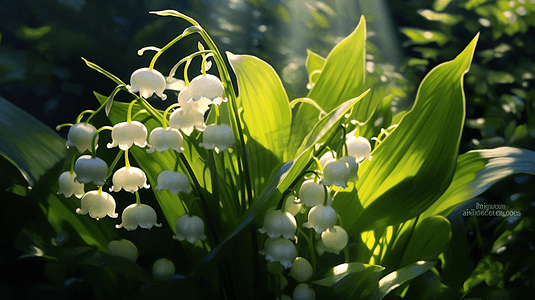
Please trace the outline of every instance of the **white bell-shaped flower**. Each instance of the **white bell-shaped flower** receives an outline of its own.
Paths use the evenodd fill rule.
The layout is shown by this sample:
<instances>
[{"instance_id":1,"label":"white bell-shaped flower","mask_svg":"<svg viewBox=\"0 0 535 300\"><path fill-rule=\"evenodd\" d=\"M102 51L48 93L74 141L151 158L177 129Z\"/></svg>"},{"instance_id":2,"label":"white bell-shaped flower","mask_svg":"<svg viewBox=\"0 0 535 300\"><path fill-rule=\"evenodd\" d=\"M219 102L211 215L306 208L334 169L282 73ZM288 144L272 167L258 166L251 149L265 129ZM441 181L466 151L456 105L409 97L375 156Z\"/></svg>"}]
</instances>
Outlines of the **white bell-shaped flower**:
<instances>
[{"instance_id":1,"label":"white bell-shaped flower","mask_svg":"<svg viewBox=\"0 0 535 300\"><path fill-rule=\"evenodd\" d=\"M217 104L219 104L223 101L224 89L223 85L221 81L218 77L211 74L202 75L202 74L193 79L190 83L189 87L191 90L191 97L193 101L198 101L203 98L209 99Z\"/></svg>"},{"instance_id":2,"label":"white bell-shaped flower","mask_svg":"<svg viewBox=\"0 0 535 300\"><path fill-rule=\"evenodd\" d=\"M142 148L147 145L146 139L147 139L148 132L144 124L140 122L136 121L129 122L121 122L114 125L112 131L112 143L108 143L107 146L109 148L118 147L122 150L127 150L134 144Z\"/></svg>"},{"instance_id":3,"label":"white bell-shaped flower","mask_svg":"<svg viewBox=\"0 0 535 300\"><path fill-rule=\"evenodd\" d=\"M325 190L323 185L315 182L312 178L304 181L301 186L299 190L299 198L305 205L310 207L323 204L325 195ZM327 186L328 198L328 204L331 205L332 203L332 199L329 192L329 188Z\"/></svg>"},{"instance_id":4,"label":"white bell-shaped flower","mask_svg":"<svg viewBox=\"0 0 535 300\"><path fill-rule=\"evenodd\" d=\"M284 211L288 212L294 216L301 212L303 205L302 203L298 203L296 202L297 198L292 194L287 197L284 204Z\"/></svg>"},{"instance_id":5,"label":"white bell-shaped flower","mask_svg":"<svg viewBox=\"0 0 535 300\"><path fill-rule=\"evenodd\" d=\"M294 261L291 269L289 275L291 276L299 282L305 282L309 280L312 276L313 274L313 268L312 266L306 258L302 257L297 257Z\"/></svg>"},{"instance_id":6,"label":"white bell-shaped flower","mask_svg":"<svg viewBox=\"0 0 535 300\"><path fill-rule=\"evenodd\" d=\"M311 288L308 284L304 283L300 283L302 284L297 285L293 293L293 300L315 300L316 298L316 294L313 288Z\"/></svg>"},{"instance_id":7,"label":"white bell-shaped flower","mask_svg":"<svg viewBox=\"0 0 535 300\"><path fill-rule=\"evenodd\" d=\"M77 123L70 127L67 138L68 138L66 144L67 148L74 146L78 149L80 153L82 153L87 150L92 151L92 139L97 130L93 125L84 123ZM98 135L95 140L95 143L97 143L96 147L98 147Z\"/></svg>"},{"instance_id":8,"label":"white bell-shaped flower","mask_svg":"<svg viewBox=\"0 0 535 300\"><path fill-rule=\"evenodd\" d=\"M162 127L157 127L152 130L149 136L149 149L147 149L147 153L152 153L156 150L161 153L168 150L168 149L172 149L180 153L185 149L182 147L183 141L182 135L178 129L170 127L164 130Z\"/></svg>"},{"instance_id":9,"label":"white bell-shaped flower","mask_svg":"<svg viewBox=\"0 0 535 300\"><path fill-rule=\"evenodd\" d=\"M109 194L105 192L94 191L90 191L83 196L81 200L81 208L76 209L76 213L83 215L89 214L91 218L99 219L104 217L107 215L113 218L117 218L118 214L115 212L116 204L114 198Z\"/></svg>"},{"instance_id":10,"label":"white bell-shaped flower","mask_svg":"<svg viewBox=\"0 0 535 300\"><path fill-rule=\"evenodd\" d=\"M140 188L148 188L151 186L147 183L147 179L145 173L140 168L134 167L126 167L126 166L117 170L112 177L113 185L110 189L110 191L117 192L123 189L128 192L134 193Z\"/></svg>"},{"instance_id":11,"label":"white bell-shaped flower","mask_svg":"<svg viewBox=\"0 0 535 300\"><path fill-rule=\"evenodd\" d=\"M346 143L348 148L348 155L356 158L358 162L362 161L362 160L366 159L370 160L371 158L370 153L371 155L371 145L369 141L364 137L360 136L358 137L352 136L347 139Z\"/></svg>"},{"instance_id":12,"label":"white bell-shaped flower","mask_svg":"<svg viewBox=\"0 0 535 300\"><path fill-rule=\"evenodd\" d=\"M294 243L289 240L282 237L276 238L270 238L266 239L264 246L264 250L259 253L265 255L266 260L273 262L278 262L283 265L285 269L291 268L292 264L296 257L297 251Z\"/></svg>"},{"instance_id":13,"label":"white bell-shaped flower","mask_svg":"<svg viewBox=\"0 0 535 300\"><path fill-rule=\"evenodd\" d=\"M172 193L177 194L181 192L188 194L190 193L189 186L189 181L188 177L184 173L167 170L163 170L158 176L157 180L158 184L155 188L158 191L169 189Z\"/></svg>"},{"instance_id":14,"label":"white bell-shaped flower","mask_svg":"<svg viewBox=\"0 0 535 300\"><path fill-rule=\"evenodd\" d=\"M205 130L206 126L204 122L204 116L203 114L193 110L186 113L181 107L172 113L169 118L169 125L171 128L180 129L188 136L193 132L193 127L197 128L201 132Z\"/></svg>"},{"instance_id":15,"label":"white bell-shaped flower","mask_svg":"<svg viewBox=\"0 0 535 300\"><path fill-rule=\"evenodd\" d=\"M58 194L62 194L66 197L70 197L74 194L77 198L81 198L84 194L84 184L75 181L76 173L72 173L69 171L63 173L59 176L58 183Z\"/></svg>"},{"instance_id":16,"label":"white bell-shaped flower","mask_svg":"<svg viewBox=\"0 0 535 300\"><path fill-rule=\"evenodd\" d=\"M295 240L295 232L297 228L297 223L293 215L288 212L286 212L279 210L273 210L268 212L267 212L264 218L263 227L257 230L261 233L266 233L271 238L276 238L281 236L287 239Z\"/></svg>"},{"instance_id":17,"label":"white bell-shaped flower","mask_svg":"<svg viewBox=\"0 0 535 300\"><path fill-rule=\"evenodd\" d=\"M308 216L308 222L304 223L302 227L309 228L314 228L317 234L321 233L328 229L335 232L334 226L336 222L337 218L337 214L335 210L329 205L325 206L321 205L317 205L310 209Z\"/></svg>"},{"instance_id":18,"label":"white bell-shaped flower","mask_svg":"<svg viewBox=\"0 0 535 300\"><path fill-rule=\"evenodd\" d=\"M207 239L204 233L204 224L203 220L199 217L194 215L190 216L186 214L178 218L175 225L176 233L172 238L181 241L186 240L192 244L196 243L199 239L203 241Z\"/></svg>"},{"instance_id":19,"label":"white bell-shaped flower","mask_svg":"<svg viewBox=\"0 0 535 300\"><path fill-rule=\"evenodd\" d=\"M213 100L204 97L199 99L197 102L192 99L194 96L191 91L193 91L191 87L186 87L181 90L178 96L178 102L182 109L184 114L188 114L193 111L197 112L203 115L208 111L210 103L211 105Z\"/></svg>"},{"instance_id":20,"label":"white bell-shaped flower","mask_svg":"<svg viewBox=\"0 0 535 300\"><path fill-rule=\"evenodd\" d=\"M116 225L117 230L123 227L129 231L135 230L138 226L142 228L150 230L153 226L160 227L163 225L157 222L157 214L153 208L145 204L137 204L135 203L125 208L122 215L122 223Z\"/></svg>"},{"instance_id":21,"label":"white bell-shaped flower","mask_svg":"<svg viewBox=\"0 0 535 300\"><path fill-rule=\"evenodd\" d=\"M332 160L325 164L324 173L324 179L319 183L329 186L333 184L340 187L347 188L347 183L351 174L347 163L339 160Z\"/></svg>"},{"instance_id":22,"label":"white bell-shaped flower","mask_svg":"<svg viewBox=\"0 0 535 300\"><path fill-rule=\"evenodd\" d=\"M217 151L223 151L231 147L234 143L235 139L234 134L232 129L229 125L225 124L218 125L216 124L209 124L206 128L203 134L203 142L199 146L203 147L207 149L214 149Z\"/></svg>"},{"instance_id":23,"label":"white bell-shaped flower","mask_svg":"<svg viewBox=\"0 0 535 300\"><path fill-rule=\"evenodd\" d=\"M119 240L109 241L107 248L107 252L109 255L123 257L131 261L135 262L138 257L138 250L136 246L130 241L126 239Z\"/></svg>"},{"instance_id":24,"label":"white bell-shaped flower","mask_svg":"<svg viewBox=\"0 0 535 300\"><path fill-rule=\"evenodd\" d=\"M358 174L359 165L355 157L351 156L347 156L340 158L340 162L341 161L347 164L348 167L350 172L349 181L353 182L358 180L359 179Z\"/></svg>"},{"instance_id":25,"label":"white bell-shaped flower","mask_svg":"<svg viewBox=\"0 0 535 300\"><path fill-rule=\"evenodd\" d=\"M322 155L319 160L320 164L322 168L325 168L325 165L330 161L335 159L336 158L336 154L335 152L333 156L333 153L335 151L328 151Z\"/></svg>"},{"instance_id":26,"label":"white bell-shaped flower","mask_svg":"<svg viewBox=\"0 0 535 300\"><path fill-rule=\"evenodd\" d=\"M147 68L141 68L133 72L131 76L130 85L127 86L127 89L132 93L139 92L141 97L146 98L144 99L151 97L154 92L158 96L163 100L167 100L167 96L163 93L166 87L167 83L164 76L156 70L150 70Z\"/></svg>"},{"instance_id":27,"label":"white bell-shaped flower","mask_svg":"<svg viewBox=\"0 0 535 300\"><path fill-rule=\"evenodd\" d=\"M95 183L97 186L101 186L104 184L106 176L108 171L108 167L105 161L97 157L93 158L89 155L82 155L76 160L75 165L75 172L76 176L74 180L80 183L87 184L91 182Z\"/></svg>"},{"instance_id":28,"label":"white bell-shaped flower","mask_svg":"<svg viewBox=\"0 0 535 300\"><path fill-rule=\"evenodd\" d=\"M344 249L348 242L348 235L346 231L342 227L334 225L335 232L331 232L330 230L324 231L321 235L321 239L326 251L331 253L338 254Z\"/></svg>"},{"instance_id":29,"label":"white bell-shaped flower","mask_svg":"<svg viewBox=\"0 0 535 300\"><path fill-rule=\"evenodd\" d=\"M175 267L173 262L172 261L165 258L161 258L163 259L158 259L153 265L153 275L157 280L161 280L161 281L170 279L175 273Z\"/></svg>"}]
</instances>

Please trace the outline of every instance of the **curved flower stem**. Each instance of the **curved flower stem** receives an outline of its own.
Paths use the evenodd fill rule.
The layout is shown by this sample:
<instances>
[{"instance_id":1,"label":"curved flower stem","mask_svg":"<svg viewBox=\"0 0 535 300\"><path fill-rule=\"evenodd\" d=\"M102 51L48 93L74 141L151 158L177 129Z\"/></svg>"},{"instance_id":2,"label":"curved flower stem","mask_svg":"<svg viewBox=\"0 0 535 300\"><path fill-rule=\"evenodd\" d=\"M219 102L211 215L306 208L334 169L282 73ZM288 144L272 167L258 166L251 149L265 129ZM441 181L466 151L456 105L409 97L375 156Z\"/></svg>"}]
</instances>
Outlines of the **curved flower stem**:
<instances>
[{"instance_id":1,"label":"curved flower stem","mask_svg":"<svg viewBox=\"0 0 535 300\"><path fill-rule=\"evenodd\" d=\"M324 197L323 204L324 208L326 206L328 206L328 198L329 192L328 194L327 186L325 185L323 185L324 191Z\"/></svg>"},{"instance_id":2,"label":"curved flower stem","mask_svg":"<svg viewBox=\"0 0 535 300\"><path fill-rule=\"evenodd\" d=\"M179 156L182 153L180 153L175 150L176 157L176 161L174 166L173 171L176 172L178 171L179 161L180 161Z\"/></svg>"},{"instance_id":3,"label":"curved flower stem","mask_svg":"<svg viewBox=\"0 0 535 300\"><path fill-rule=\"evenodd\" d=\"M161 54L183 38L189 34L181 34L175 38L157 52L152 59L148 68L150 72L151 71L152 71L154 67L155 63L157 59Z\"/></svg>"},{"instance_id":4,"label":"curved flower stem","mask_svg":"<svg viewBox=\"0 0 535 300\"><path fill-rule=\"evenodd\" d=\"M57 130L55 131L59 131L64 127L71 127L75 124L69 123L65 123L57 125L55 129Z\"/></svg>"},{"instance_id":5,"label":"curved flower stem","mask_svg":"<svg viewBox=\"0 0 535 300\"><path fill-rule=\"evenodd\" d=\"M101 131L106 130L113 130L113 128L109 126L104 126L100 128L99 128L94 134L92 138L92 144L91 142L92 150L92 158L95 158L96 156L96 138Z\"/></svg>"},{"instance_id":6,"label":"curved flower stem","mask_svg":"<svg viewBox=\"0 0 535 300\"><path fill-rule=\"evenodd\" d=\"M133 99L135 100L131 101L128 107L127 114L127 123L131 123L132 119L132 109L134 105L137 101L137 99Z\"/></svg>"},{"instance_id":7,"label":"curved flower stem","mask_svg":"<svg viewBox=\"0 0 535 300\"><path fill-rule=\"evenodd\" d=\"M87 113L91 113L93 114L96 112L92 110L85 110L81 112L78 116L75 123L80 123L82 118L83 118L83 115Z\"/></svg>"},{"instance_id":8,"label":"curved flower stem","mask_svg":"<svg viewBox=\"0 0 535 300\"><path fill-rule=\"evenodd\" d=\"M98 194L102 194L103 188L103 186L99 186L98 190Z\"/></svg>"},{"instance_id":9,"label":"curved flower stem","mask_svg":"<svg viewBox=\"0 0 535 300\"><path fill-rule=\"evenodd\" d=\"M120 150L118 154L116 156L114 160L110 166L109 165L107 176L106 174L106 179L107 179L111 176L116 165L122 156L124 152L123 150Z\"/></svg>"},{"instance_id":10,"label":"curved flower stem","mask_svg":"<svg viewBox=\"0 0 535 300\"><path fill-rule=\"evenodd\" d=\"M337 149L336 152L337 153L339 154L338 159L347 155L348 152L346 142L346 128L343 124L342 126L343 134L342 142ZM345 152L343 151L345 150ZM345 146L345 149L344 148Z\"/></svg>"},{"instance_id":11,"label":"curved flower stem","mask_svg":"<svg viewBox=\"0 0 535 300\"><path fill-rule=\"evenodd\" d=\"M185 57L175 64L171 70L167 79L168 82L170 82L172 77L174 76L178 68L181 64L190 60L197 56L201 55L212 54L212 56L215 52L212 50L201 50L203 51L198 51L193 53L188 56Z\"/></svg>"},{"instance_id":12,"label":"curved flower stem","mask_svg":"<svg viewBox=\"0 0 535 300\"><path fill-rule=\"evenodd\" d=\"M132 116L132 119L134 119L138 116L142 114L150 114L146 111L148 110L142 109L141 109ZM145 122L140 122L143 123ZM151 117L150 115L149 117Z\"/></svg>"},{"instance_id":13,"label":"curved flower stem","mask_svg":"<svg viewBox=\"0 0 535 300\"><path fill-rule=\"evenodd\" d=\"M162 119L163 118L162 114L152 107L144 98L136 96L139 101L139 103L153 118L157 120L161 123L163 122Z\"/></svg>"},{"instance_id":14,"label":"curved flower stem","mask_svg":"<svg viewBox=\"0 0 535 300\"><path fill-rule=\"evenodd\" d=\"M74 174L75 172L74 168L76 159L77 159L76 150L75 148L75 151L73 151L72 157L71 161L70 174Z\"/></svg>"},{"instance_id":15,"label":"curved flower stem","mask_svg":"<svg viewBox=\"0 0 535 300\"><path fill-rule=\"evenodd\" d=\"M188 162L183 153L180 153L179 157L191 178L197 191L202 204L206 220L209 225L214 241L216 247L220 243L215 226L213 223L213 219L210 212L206 199L201 186L194 172Z\"/></svg>"},{"instance_id":16,"label":"curved flower stem","mask_svg":"<svg viewBox=\"0 0 535 300\"><path fill-rule=\"evenodd\" d=\"M189 86L190 83L188 77L188 70L192 60L192 58L188 58L188 60L186 62L184 69L184 77L185 85L188 86Z\"/></svg>"},{"instance_id":17,"label":"curved flower stem","mask_svg":"<svg viewBox=\"0 0 535 300\"><path fill-rule=\"evenodd\" d=\"M179 103L175 103L166 108L163 114L163 118L162 127L165 131L166 128L167 130L168 124L167 116L170 110L176 107L180 106L180 104Z\"/></svg>"}]
</instances>

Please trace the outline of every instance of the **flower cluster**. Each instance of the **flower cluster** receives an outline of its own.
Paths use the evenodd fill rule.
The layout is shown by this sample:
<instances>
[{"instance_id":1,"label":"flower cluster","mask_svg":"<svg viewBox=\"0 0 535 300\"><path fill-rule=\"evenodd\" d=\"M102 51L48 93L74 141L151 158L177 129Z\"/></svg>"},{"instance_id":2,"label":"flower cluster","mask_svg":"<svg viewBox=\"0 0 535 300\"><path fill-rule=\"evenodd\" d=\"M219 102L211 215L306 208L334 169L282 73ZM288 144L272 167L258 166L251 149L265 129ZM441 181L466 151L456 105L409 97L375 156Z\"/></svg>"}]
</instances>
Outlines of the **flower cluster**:
<instances>
[{"instance_id":1,"label":"flower cluster","mask_svg":"<svg viewBox=\"0 0 535 300\"><path fill-rule=\"evenodd\" d=\"M271 209L265 214L263 227L257 230L268 235L261 253L269 263L279 263L286 269L290 269L289 276L293 278L299 283L295 288L293 294L293 299L315 299L315 291L308 282L314 275L316 256L312 251L312 265L306 257L297 257L296 245L292 241L296 239L297 221L303 221L301 227L310 229L315 235L308 236L302 229L297 230L298 240L304 239L308 240L309 246L316 250L318 256L328 252L338 255L347 245L349 241L348 235L341 225L337 225L339 219L335 210L332 206L333 200L331 189L348 188L348 183L357 181L359 166L365 159L371 160L371 145L366 138L352 136L346 140L337 152L332 150L324 153L317 161L317 169L307 171L315 174L313 178L304 178L297 191L298 199L292 194L282 200L282 209ZM282 270L274 273L280 282L287 282ZM346 152L339 159L337 153ZM300 215L302 211L306 217Z\"/></svg>"}]
</instances>

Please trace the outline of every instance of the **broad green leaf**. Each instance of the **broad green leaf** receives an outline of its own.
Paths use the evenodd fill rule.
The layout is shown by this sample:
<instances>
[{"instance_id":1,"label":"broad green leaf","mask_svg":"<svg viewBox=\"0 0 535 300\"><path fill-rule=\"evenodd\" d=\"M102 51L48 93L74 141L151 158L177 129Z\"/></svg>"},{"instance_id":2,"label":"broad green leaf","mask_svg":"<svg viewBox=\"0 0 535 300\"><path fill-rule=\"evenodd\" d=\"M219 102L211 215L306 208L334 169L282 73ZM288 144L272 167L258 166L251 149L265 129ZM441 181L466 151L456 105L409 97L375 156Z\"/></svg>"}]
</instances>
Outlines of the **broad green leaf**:
<instances>
[{"instance_id":1,"label":"broad green leaf","mask_svg":"<svg viewBox=\"0 0 535 300\"><path fill-rule=\"evenodd\" d=\"M364 92L365 60L366 24L364 17L361 17L359 24L351 34L334 47L326 59L324 67L317 81L306 97L315 101L325 111L329 112L342 103L359 95ZM296 152L301 142L317 119L319 113L317 109L309 105L301 105L298 110L292 122L291 135L285 157L292 159L297 154Z\"/></svg>"},{"instance_id":2,"label":"broad green leaf","mask_svg":"<svg viewBox=\"0 0 535 300\"><path fill-rule=\"evenodd\" d=\"M243 121L251 138L252 138L266 149L274 153L277 158L281 161L289 138L291 122L291 112L287 95L280 79L274 70L270 65L256 57L247 55L237 55L227 52L228 59L237 77L239 96L237 100L237 106L243 108ZM250 155L257 155L255 152Z\"/></svg>"},{"instance_id":3,"label":"broad green leaf","mask_svg":"<svg viewBox=\"0 0 535 300\"><path fill-rule=\"evenodd\" d=\"M425 261L420 261L410 265L393 272L384 277L379 281L379 285L378 289L374 290L373 294L371 295L370 300L379 300L383 299L386 295L399 286L407 281L417 277L423 274L431 269L436 263L436 261L427 262Z\"/></svg>"},{"instance_id":4,"label":"broad green leaf","mask_svg":"<svg viewBox=\"0 0 535 300\"><path fill-rule=\"evenodd\" d=\"M471 151L459 156L457 160L457 165L453 179L449 187L441 197L422 214L422 217L437 215L447 216L457 205L484 192L495 183L508 176L521 173L535 174L535 152L529 150L506 147L502 147L490 150L477 150Z\"/></svg>"},{"instance_id":5,"label":"broad green leaf","mask_svg":"<svg viewBox=\"0 0 535 300\"><path fill-rule=\"evenodd\" d=\"M230 250L232 246L240 242L239 237L243 235L254 221L262 218L269 207L276 206L284 192L289 188L294 186L308 168L314 161L312 156L320 153L319 149L315 151L314 146L319 143L325 143L329 140L339 135L336 126L342 118L365 94L359 97L348 101L342 104L336 109L332 111L316 124L301 146L303 150L298 157L275 168L261 193L255 199L252 206L246 212L235 229L200 262L195 272L196 275L201 275L208 268L216 263Z\"/></svg>"},{"instance_id":6,"label":"broad green leaf","mask_svg":"<svg viewBox=\"0 0 535 300\"><path fill-rule=\"evenodd\" d=\"M341 280L352 274L362 275L363 272L370 270L374 273L380 272L384 270L384 267L381 266L365 264L357 262L351 263L345 263L338 265L327 272L322 279L317 280L313 281L314 284L324 286L330 287L334 287L339 284Z\"/></svg>"},{"instance_id":7,"label":"broad green leaf","mask_svg":"<svg viewBox=\"0 0 535 300\"><path fill-rule=\"evenodd\" d=\"M449 222L446 218L439 216L436 216L427 218L418 223L416 227L410 236L410 240L404 249L403 256L399 265L403 267L411 263L422 260L435 260L439 254L443 252L445 248L449 243L451 236L451 226Z\"/></svg>"},{"instance_id":8,"label":"broad green leaf","mask_svg":"<svg viewBox=\"0 0 535 300\"><path fill-rule=\"evenodd\" d=\"M307 72L309 75L315 71L322 71L325 65L325 58L324 58L312 51L308 49L307 50L307 56L305 64Z\"/></svg>"},{"instance_id":9,"label":"broad green leaf","mask_svg":"<svg viewBox=\"0 0 535 300\"><path fill-rule=\"evenodd\" d=\"M0 96L0 140L3 141L0 145L0 154L17 167L28 183L30 187L34 186L39 179L43 174L66 156L66 152L65 140L60 137L51 129L32 116L6 100Z\"/></svg>"},{"instance_id":10,"label":"broad green leaf","mask_svg":"<svg viewBox=\"0 0 535 300\"><path fill-rule=\"evenodd\" d=\"M398 126L372 153L372 160L363 162L359 170L359 179L355 186L359 194L343 201L335 201L333 205L342 218L349 232L354 233L405 221L420 214L445 192L451 181L455 168L462 127L464 123L464 96L462 78L469 68L478 37L477 35L463 52L453 60L442 64L431 70L421 83L414 106L410 112L405 115Z\"/></svg>"},{"instance_id":11,"label":"broad green leaf","mask_svg":"<svg viewBox=\"0 0 535 300\"><path fill-rule=\"evenodd\" d=\"M436 31L431 31L419 29L411 28L401 28L400 31L407 36L410 40L405 43L409 45L413 44L422 45L430 43L435 42L441 47L448 42L448 36L443 33Z\"/></svg>"},{"instance_id":12,"label":"broad green leaf","mask_svg":"<svg viewBox=\"0 0 535 300\"><path fill-rule=\"evenodd\" d=\"M433 9L436 11L443 11L449 4L452 0L435 0L433 3Z\"/></svg>"},{"instance_id":13,"label":"broad green leaf","mask_svg":"<svg viewBox=\"0 0 535 300\"><path fill-rule=\"evenodd\" d=\"M443 284L440 280L433 272L427 272L412 281L408 290L404 297L405 299L426 300L442 300L461 299L462 295L459 291Z\"/></svg>"}]
</instances>

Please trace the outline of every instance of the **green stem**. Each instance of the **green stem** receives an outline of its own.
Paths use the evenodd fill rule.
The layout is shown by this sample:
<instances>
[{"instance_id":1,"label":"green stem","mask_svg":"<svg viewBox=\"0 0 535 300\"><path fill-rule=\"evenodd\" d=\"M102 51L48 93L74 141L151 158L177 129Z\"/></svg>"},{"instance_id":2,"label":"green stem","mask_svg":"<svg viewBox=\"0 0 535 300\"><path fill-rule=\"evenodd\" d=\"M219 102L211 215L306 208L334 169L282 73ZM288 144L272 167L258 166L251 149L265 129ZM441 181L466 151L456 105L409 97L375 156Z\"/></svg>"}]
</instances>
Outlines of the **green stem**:
<instances>
[{"instance_id":1,"label":"green stem","mask_svg":"<svg viewBox=\"0 0 535 300\"><path fill-rule=\"evenodd\" d=\"M128 156L129 152L129 149L125 149L127 150L124 150L125 156L125 165L126 169L129 169L130 168L129 155Z\"/></svg>"},{"instance_id":2,"label":"green stem","mask_svg":"<svg viewBox=\"0 0 535 300\"><path fill-rule=\"evenodd\" d=\"M189 86L190 83L188 77L188 70L192 60L190 57L186 62L186 64L184 68L184 75L183 73L184 77L185 85L188 86Z\"/></svg>"},{"instance_id":3,"label":"green stem","mask_svg":"<svg viewBox=\"0 0 535 300\"><path fill-rule=\"evenodd\" d=\"M120 150L118 154L116 156L114 160L110 166L109 165L107 176L106 174L106 179L107 179L111 176L116 165L122 156L124 152L123 150Z\"/></svg>"},{"instance_id":4,"label":"green stem","mask_svg":"<svg viewBox=\"0 0 535 300\"><path fill-rule=\"evenodd\" d=\"M55 129L57 130L55 131L59 131L62 129L60 128L67 127L71 127L75 124L69 123L62 123L64 124L57 125Z\"/></svg>"},{"instance_id":5,"label":"green stem","mask_svg":"<svg viewBox=\"0 0 535 300\"><path fill-rule=\"evenodd\" d=\"M100 128L94 133L94 134L92 138L92 144L91 142L92 150L92 158L95 158L96 156L96 139L99 133L104 130L113 130L113 128L109 126L104 126Z\"/></svg>"},{"instance_id":6,"label":"green stem","mask_svg":"<svg viewBox=\"0 0 535 300\"><path fill-rule=\"evenodd\" d=\"M141 109L132 116L132 119L134 119L138 116L142 114L150 114L146 111L148 110L142 109ZM143 123L145 122L140 122Z\"/></svg>"},{"instance_id":7,"label":"green stem","mask_svg":"<svg viewBox=\"0 0 535 300\"><path fill-rule=\"evenodd\" d=\"M313 269L313 274L317 273L316 272L316 262L315 251L312 239L312 237L308 237L306 233L298 226L297 229L300 234L307 242L310 253L312 264L311 262Z\"/></svg>"},{"instance_id":8,"label":"green stem","mask_svg":"<svg viewBox=\"0 0 535 300\"><path fill-rule=\"evenodd\" d=\"M142 205L141 204L139 193L138 191L135 191L136 199L136 205L138 206Z\"/></svg>"},{"instance_id":9,"label":"green stem","mask_svg":"<svg viewBox=\"0 0 535 300\"><path fill-rule=\"evenodd\" d=\"M94 111L92 110L85 110L81 112L78 116L76 120L76 123L80 123L82 118L83 118L83 115L87 113L94 113ZM86 123L87 125L87 122Z\"/></svg>"},{"instance_id":10,"label":"green stem","mask_svg":"<svg viewBox=\"0 0 535 300\"><path fill-rule=\"evenodd\" d=\"M184 35L183 33L175 38L157 52L152 59L149 66L149 71L152 71L154 67L155 63L157 59L162 53L168 49L174 44L176 43L189 34Z\"/></svg>"},{"instance_id":11,"label":"green stem","mask_svg":"<svg viewBox=\"0 0 535 300\"><path fill-rule=\"evenodd\" d=\"M179 157L191 178L197 191L200 198L204 210L205 218L211 230L215 245L216 247L220 243L215 226L213 223L213 219L211 216L208 204L207 202L201 186L194 172L188 162L183 153L180 153Z\"/></svg>"},{"instance_id":12,"label":"green stem","mask_svg":"<svg viewBox=\"0 0 535 300\"><path fill-rule=\"evenodd\" d=\"M133 99L135 100L131 101L128 107L127 114L127 123L131 123L132 119L132 110L134 105L137 101L137 99Z\"/></svg>"},{"instance_id":13,"label":"green stem","mask_svg":"<svg viewBox=\"0 0 535 300\"><path fill-rule=\"evenodd\" d=\"M190 55L185 57L175 64L171 70L167 79L168 82L170 82L172 77L174 76L178 68L181 64L190 60L199 55L204 55L208 53L214 54L214 51L210 50L203 50L190 54Z\"/></svg>"},{"instance_id":14,"label":"green stem","mask_svg":"<svg viewBox=\"0 0 535 300\"><path fill-rule=\"evenodd\" d=\"M70 174L74 174L75 172L75 168L74 170L75 164L75 160L76 162L77 156L75 151L73 151L72 157L71 161Z\"/></svg>"}]
</instances>

